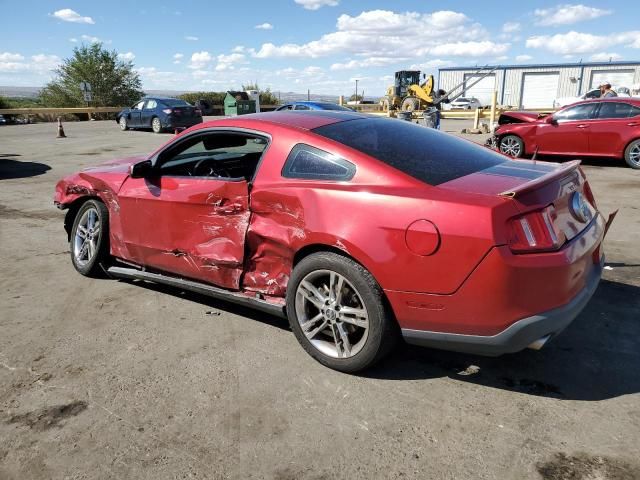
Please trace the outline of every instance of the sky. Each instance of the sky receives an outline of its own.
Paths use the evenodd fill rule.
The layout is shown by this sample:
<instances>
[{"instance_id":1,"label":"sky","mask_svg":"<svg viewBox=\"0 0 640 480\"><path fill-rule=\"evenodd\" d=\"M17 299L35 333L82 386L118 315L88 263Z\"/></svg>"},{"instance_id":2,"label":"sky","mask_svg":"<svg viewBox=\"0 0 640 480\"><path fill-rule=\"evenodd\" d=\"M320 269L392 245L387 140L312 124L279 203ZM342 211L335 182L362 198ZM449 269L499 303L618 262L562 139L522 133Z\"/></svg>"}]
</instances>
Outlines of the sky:
<instances>
[{"instance_id":1,"label":"sky","mask_svg":"<svg viewBox=\"0 0 640 480\"><path fill-rule=\"evenodd\" d=\"M437 2L400 0L285 0L228 2L212 0L150 1L0 0L0 86L42 86L54 76L53 69L79 45L101 41L106 48L116 50L124 61L131 61L140 75L145 89L222 91L257 81L261 88L269 87L274 91L343 95L353 94L357 78L359 91L372 96L382 95L397 69L417 69L436 74L439 67L496 64L558 63L583 61L640 60L640 2L633 0L585 3L478 1Z\"/></svg>"}]
</instances>

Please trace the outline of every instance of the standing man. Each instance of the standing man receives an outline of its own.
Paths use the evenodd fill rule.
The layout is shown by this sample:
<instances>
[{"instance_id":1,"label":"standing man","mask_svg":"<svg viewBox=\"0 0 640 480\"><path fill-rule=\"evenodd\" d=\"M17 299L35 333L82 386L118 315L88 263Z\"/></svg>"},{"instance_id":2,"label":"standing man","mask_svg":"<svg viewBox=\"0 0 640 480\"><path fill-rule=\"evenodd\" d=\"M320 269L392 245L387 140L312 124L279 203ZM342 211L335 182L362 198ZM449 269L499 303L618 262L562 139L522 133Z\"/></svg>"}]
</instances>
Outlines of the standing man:
<instances>
[{"instance_id":1,"label":"standing man","mask_svg":"<svg viewBox=\"0 0 640 480\"><path fill-rule=\"evenodd\" d=\"M611 84L607 81L600 85L601 97L599 98L603 98L618 97L617 93L613 90Z\"/></svg>"}]
</instances>

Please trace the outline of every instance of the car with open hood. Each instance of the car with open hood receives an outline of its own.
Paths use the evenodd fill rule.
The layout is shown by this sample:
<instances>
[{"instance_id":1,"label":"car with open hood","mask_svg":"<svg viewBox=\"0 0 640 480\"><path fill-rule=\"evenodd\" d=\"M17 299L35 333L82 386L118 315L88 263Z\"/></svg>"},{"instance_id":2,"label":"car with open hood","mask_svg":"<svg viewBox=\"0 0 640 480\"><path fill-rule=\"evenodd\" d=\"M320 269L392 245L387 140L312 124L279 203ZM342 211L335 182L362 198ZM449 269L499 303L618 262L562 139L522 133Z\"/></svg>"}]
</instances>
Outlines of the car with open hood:
<instances>
[{"instance_id":1,"label":"car with open hood","mask_svg":"<svg viewBox=\"0 0 640 480\"><path fill-rule=\"evenodd\" d=\"M540 114L533 112L505 112L500 115L494 136L489 142L502 153L517 158L536 153L542 155L570 156L575 158L596 157L607 157L626 161L629 166L635 169L640 169L640 99L615 97L581 102L566 107L550 114Z\"/></svg>"},{"instance_id":2,"label":"car with open hood","mask_svg":"<svg viewBox=\"0 0 640 480\"><path fill-rule=\"evenodd\" d=\"M81 274L160 283L200 293L288 318L292 331L304 349L323 365L350 373L369 367L388 353L400 337L412 344L494 356L529 348L538 349L564 329L586 305L599 283L604 259L603 244L606 222L598 209L579 161L562 164L511 159L474 143L408 122L344 111L291 112L254 114L208 121L179 134L150 155L115 160L67 176L57 183L54 204L67 211L65 221L73 267Z\"/></svg>"}]
</instances>

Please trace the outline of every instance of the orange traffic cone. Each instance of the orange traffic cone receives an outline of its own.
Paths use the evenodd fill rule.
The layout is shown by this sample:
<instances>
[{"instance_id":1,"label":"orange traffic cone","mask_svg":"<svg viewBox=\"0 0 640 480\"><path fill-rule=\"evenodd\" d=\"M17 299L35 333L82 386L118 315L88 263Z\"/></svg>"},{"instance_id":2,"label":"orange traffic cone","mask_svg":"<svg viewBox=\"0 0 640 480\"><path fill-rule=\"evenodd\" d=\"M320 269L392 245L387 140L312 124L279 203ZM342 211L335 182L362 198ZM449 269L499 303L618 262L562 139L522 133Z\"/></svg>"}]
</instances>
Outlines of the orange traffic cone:
<instances>
[{"instance_id":1,"label":"orange traffic cone","mask_svg":"<svg viewBox=\"0 0 640 480\"><path fill-rule=\"evenodd\" d=\"M66 137L62 124L61 117L57 117L58 125L57 134L57 138L66 138Z\"/></svg>"}]
</instances>

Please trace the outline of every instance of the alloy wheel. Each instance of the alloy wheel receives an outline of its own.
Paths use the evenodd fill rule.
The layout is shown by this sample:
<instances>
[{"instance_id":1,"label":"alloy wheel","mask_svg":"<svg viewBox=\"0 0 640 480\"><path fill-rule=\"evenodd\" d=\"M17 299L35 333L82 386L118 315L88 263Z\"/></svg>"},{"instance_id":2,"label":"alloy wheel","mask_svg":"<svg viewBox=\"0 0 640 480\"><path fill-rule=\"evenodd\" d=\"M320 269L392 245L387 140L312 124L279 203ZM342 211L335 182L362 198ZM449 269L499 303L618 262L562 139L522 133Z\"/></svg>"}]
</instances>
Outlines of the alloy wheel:
<instances>
[{"instance_id":1,"label":"alloy wheel","mask_svg":"<svg viewBox=\"0 0 640 480\"><path fill-rule=\"evenodd\" d=\"M515 137L507 137L500 142L500 151L505 154L513 157L517 157L521 154L521 150L520 144Z\"/></svg>"},{"instance_id":2,"label":"alloy wheel","mask_svg":"<svg viewBox=\"0 0 640 480\"><path fill-rule=\"evenodd\" d=\"M158 119L157 117L153 119L152 124L152 128L154 132L159 133L161 130L161 124L159 118Z\"/></svg>"},{"instance_id":3,"label":"alloy wheel","mask_svg":"<svg viewBox=\"0 0 640 480\"><path fill-rule=\"evenodd\" d=\"M297 288L295 302L295 312L302 331L312 345L323 354L333 358L349 358L355 356L365 345L369 329L369 316L361 295L347 278L331 270L316 270L305 276Z\"/></svg>"},{"instance_id":4,"label":"alloy wheel","mask_svg":"<svg viewBox=\"0 0 640 480\"><path fill-rule=\"evenodd\" d=\"M629 163L631 163L637 166L638 167L640 167L640 142L636 142L630 149L628 155Z\"/></svg>"},{"instance_id":5,"label":"alloy wheel","mask_svg":"<svg viewBox=\"0 0 640 480\"><path fill-rule=\"evenodd\" d=\"M97 252L97 247L100 231L100 223L97 210L94 208L88 208L83 214L77 226L74 238L73 247L73 252L76 262L79 266L83 266L90 262Z\"/></svg>"}]
</instances>

